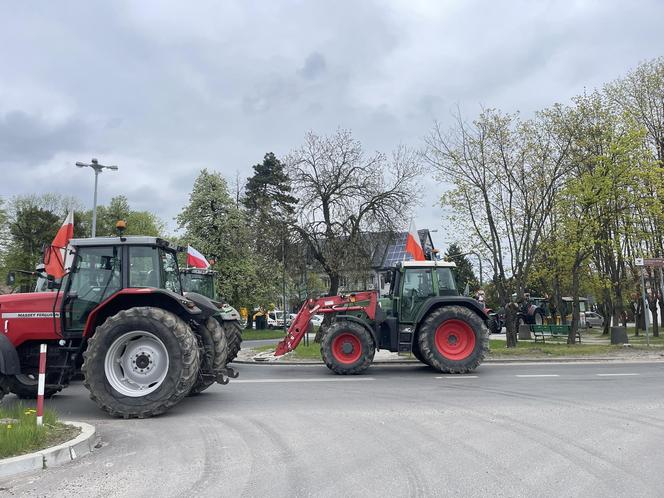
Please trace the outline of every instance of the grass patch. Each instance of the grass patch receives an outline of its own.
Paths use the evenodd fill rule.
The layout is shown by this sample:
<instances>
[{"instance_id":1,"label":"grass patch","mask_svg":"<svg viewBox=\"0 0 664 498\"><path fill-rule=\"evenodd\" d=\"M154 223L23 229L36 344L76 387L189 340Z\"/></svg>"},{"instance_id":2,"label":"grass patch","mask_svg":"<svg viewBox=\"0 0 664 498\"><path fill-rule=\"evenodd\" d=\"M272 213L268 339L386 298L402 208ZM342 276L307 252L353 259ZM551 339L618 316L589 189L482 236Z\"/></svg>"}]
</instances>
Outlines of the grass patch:
<instances>
[{"instance_id":1,"label":"grass patch","mask_svg":"<svg viewBox=\"0 0 664 498\"><path fill-rule=\"evenodd\" d=\"M506 348L506 341L498 340L490 340L490 349L489 358L520 357L555 357L578 356L610 356L624 350L622 346L599 344L579 344L569 345L563 342L558 343L552 342L543 343L539 342L537 343L529 341L519 341L516 348Z\"/></svg>"},{"instance_id":2,"label":"grass patch","mask_svg":"<svg viewBox=\"0 0 664 498\"><path fill-rule=\"evenodd\" d=\"M242 340L254 340L275 339L279 339L283 338L285 334L282 329L264 330L251 330L245 329L242 333Z\"/></svg>"},{"instance_id":3,"label":"grass patch","mask_svg":"<svg viewBox=\"0 0 664 498\"><path fill-rule=\"evenodd\" d=\"M513 358L517 357L538 358L563 357L579 357L594 356L598 357L619 355L625 351L624 347L619 345L597 344L582 344L568 345L564 343L546 343L527 341L519 341L516 348L507 348L504 340L490 340L490 352L487 358ZM320 345L311 341L307 347L301 342L290 357L295 359L320 360ZM267 345L252 349L257 352L274 351L274 346ZM639 345L628 350L649 351L647 347Z\"/></svg>"},{"instance_id":4,"label":"grass patch","mask_svg":"<svg viewBox=\"0 0 664 498\"><path fill-rule=\"evenodd\" d=\"M301 359L307 359L309 360L314 359L319 360L321 359L320 348L320 344L316 343L312 340L308 343L310 344L306 345L302 341L297 347L291 354L290 358ZM259 352L274 351L275 347L268 345L255 348L253 348L254 351Z\"/></svg>"},{"instance_id":5,"label":"grass patch","mask_svg":"<svg viewBox=\"0 0 664 498\"><path fill-rule=\"evenodd\" d=\"M629 343L636 346L646 345L646 340L645 331L640 330L638 336L634 335L636 331L635 327L627 327L627 332ZM582 330L582 338L588 336L599 339L603 339L610 342L610 335L602 335L603 329L593 328L591 329L586 329ZM653 337L651 328L649 331L649 341L652 346L664 346L664 332L660 327L660 337Z\"/></svg>"},{"instance_id":6,"label":"grass patch","mask_svg":"<svg viewBox=\"0 0 664 498\"><path fill-rule=\"evenodd\" d=\"M65 425L58 421L56 414L50 410L45 410L43 422L45 423L40 427L36 425L36 411L19 403L9 407L0 407L0 455L0 459L28 453L63 443L73 438L81 432L79 428Z\"/></svg>"}]
</instances>

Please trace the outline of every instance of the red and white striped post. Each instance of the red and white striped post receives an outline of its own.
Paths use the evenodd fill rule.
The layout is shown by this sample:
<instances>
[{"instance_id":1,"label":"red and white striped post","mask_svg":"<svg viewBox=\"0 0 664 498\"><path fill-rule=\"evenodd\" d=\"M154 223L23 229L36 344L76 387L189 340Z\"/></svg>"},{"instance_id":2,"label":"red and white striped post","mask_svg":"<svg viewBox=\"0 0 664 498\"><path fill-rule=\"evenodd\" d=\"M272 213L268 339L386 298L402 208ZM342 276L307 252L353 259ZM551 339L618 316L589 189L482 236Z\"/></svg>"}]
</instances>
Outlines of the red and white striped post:
<instances>
[{"instance_id":1,"label":"red and white striped post","mask_svg":"<svg viewBox=\"0 0 664 498\"><path fill-rule=\"evenodd\" d=\"M43 406L44 402L45 380L46 362L47 344L41 344L40 347L39 370L38 382L37 405L37 425L39 426L43 425Z\"/></svg>"}]
</instances>

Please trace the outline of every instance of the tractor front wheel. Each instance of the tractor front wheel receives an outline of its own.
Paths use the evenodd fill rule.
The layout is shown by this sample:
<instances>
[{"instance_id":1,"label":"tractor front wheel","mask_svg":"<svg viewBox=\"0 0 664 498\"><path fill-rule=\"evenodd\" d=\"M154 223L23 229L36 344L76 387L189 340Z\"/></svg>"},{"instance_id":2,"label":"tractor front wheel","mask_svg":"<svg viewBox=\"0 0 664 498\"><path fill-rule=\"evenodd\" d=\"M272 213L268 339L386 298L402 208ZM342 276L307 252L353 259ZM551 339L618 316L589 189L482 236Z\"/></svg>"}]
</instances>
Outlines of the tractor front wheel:
<instances>
[{"instance_id":1,"label":"tractor front wheel","mask_svg":"<svg viewBox=\"0 0 664 498\"><path fill-rule=\"evenodd\" d=\"M199 326L197 333L201 340L201 347L199 350L199 356L201 357L199 373L189 395L195 395L200 393L216 382L216 376L226 365L228 361L228 345L227 340L222 328L219 323L215 318L209 318L206 323Z\"/></svg>"},{"instance_id":2,"label":"tractor front wheel","mask_svg":"<svg viewBox=\"0 0 664 498\"><path fill-rule=\"evenodd\" d=\"M420 330L418 337L419 348L427 363L441 372L458 373L467 373L472 371L481 363L488 352L489 334L482 318L470 309L460 306L453 305L440 307L431 313L425 320Z\"/></svg>"},{"instance_id":3,"label":"tractor front wheel","mask_svg":"<svg viewBox=\"0 0 664 498\"><path fill-rule=\"evenodd\" d=\"M195 336L187 324L174 314L160 308L148 307L137 307L121 311L104 322L89 340L82 367L85 387L89 390L91 399L112 416L127 418L145 418L160 414L172 407L188 394L197 378L200 360Z\"/></svg>"},{"instance_id":4,"label":"tractor front wheel","mask_svg":"<svg viewBox=\"0 0 664 498\"><path fill-rule=\"evenodd\" d=\"M375 346L372 336L361 324L350 321L343 320L333 323L326 331L321 342L321 357L329 369L338 374L346 375L353 374L359 374L368 368L372 362L375 352Z\"/></svg>"},{"instance_id":5,"label":"tractor front wheel","mask_svg":"<svg viewBox=\"0 0 664 498\"><path fill-rule=\"evenodd\" d=\"M28 373L12 376L8 376L7 380L7 384L10 392L14 393L20 399L37 399L38 383L38 373ZM44 398L50 398L61 390L63 388L45 387L44 394ZM47 374L47 383L50 376Z\"/></svg>"},{"instance_id":6,"label":"tractor front wheel","mask_svg":"<svg viewBox=\"0 0 664 498\"><path fill-rule=\"evenodd\" d=\"M233 362L241 348L242 338L242 331L243 329L241 323L237 320L228 320L221 323L224 333L228 342L228 356L227 363Z\"/></svg>"}]
</instances>

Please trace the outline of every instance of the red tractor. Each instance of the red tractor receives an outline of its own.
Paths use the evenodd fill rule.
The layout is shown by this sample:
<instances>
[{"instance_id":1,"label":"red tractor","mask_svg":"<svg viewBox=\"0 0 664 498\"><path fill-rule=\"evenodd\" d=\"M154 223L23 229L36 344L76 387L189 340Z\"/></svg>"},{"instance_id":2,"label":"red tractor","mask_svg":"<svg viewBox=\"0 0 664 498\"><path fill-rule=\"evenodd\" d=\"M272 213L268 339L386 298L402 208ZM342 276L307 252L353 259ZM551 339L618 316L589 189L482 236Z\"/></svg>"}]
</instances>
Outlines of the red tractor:
<instances>
[{"instance_id":1,"label":"red tractor","mask_svg":"<svg viewBox=\"0 0 664 498\"><path fill-rule=\"evenodd\" d=\"M453 263L438 261L409 261L398 264L390 275L390 296L381 299L375 290L307 300L292 323L285 337L277 346L275 355L279 356L295 349L310 326L311 317L315 314L332 314L332 320L321 341L321 355L328 368L339 374L359 374L371 365L376 350L382 349L402 353L411 353L422 362L442 372L465 373L472 371L481 363L488 351L488 319L482 304L472 298L460 296L456 288Z\"/></svg>"},{"instance_id":2,"label":"red tractor","mask_svg":"<svg viewBox=\"0 0 664 498\"><path fill-rule=\"evenodd\" d=\"M20 397L35 398L37 389L39 345L46 342L48 349L45 395L51 396L67 386L72 376L80 371L92 399L112 416L144 418L162 413L188 395L197 394L215 382L225 383L236 374L227 366L227 343L219 322L212 317L219 311L210 300L198 294L182 292L176 249L163 239L152 237L114 237L108 238L71 239L68 250L73 262L69 272L59 283L50 278L51 292L0 295L0 399L10 391Z\"/></svg>"}]
</instances>

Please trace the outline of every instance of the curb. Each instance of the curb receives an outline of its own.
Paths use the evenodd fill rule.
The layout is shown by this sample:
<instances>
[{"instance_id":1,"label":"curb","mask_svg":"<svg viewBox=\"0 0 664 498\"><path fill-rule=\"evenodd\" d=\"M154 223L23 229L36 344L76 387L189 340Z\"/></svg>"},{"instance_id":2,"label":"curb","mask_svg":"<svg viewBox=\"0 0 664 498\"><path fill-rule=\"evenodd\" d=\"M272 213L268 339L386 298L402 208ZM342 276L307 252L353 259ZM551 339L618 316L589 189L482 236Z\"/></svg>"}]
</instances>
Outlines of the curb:
<instances>
[{"instance_id":1,"label":"curb","mask_svg":"<svg viewBox=\"0 0 664 498\"><path fill-rule=\"evenodd\" d=\"M87 423L70 421L63 421L64 424L75 426L81 429L81 433L75 438L68 442L29 454L12 457L0 460L0 479L12 477L23 473L41 470L62 465L82 457L93 451L97 443L96 432L95 427Z\"/></svg>"},{"instance_id":2,"label":"curb","mask_svg":"<svg viewBox=\"0 0 664 498\"><path fill-rule=\"evenodd\" d=\"M611 357L562 357L540 358L498 358L486 359L481 363L486 364L508 364L559 363L595 363L599 362L606 363L655 363L664 361L664 358L633 358ZM232 363L272 366L324 365L324 362L315 360L285 361L267 361L239 360L235 359ZM397 365L416 364L421 363L415 359L400 359L398 360L381 360L373 361L372 364L377 365L384 365L393 364Z\"/></svg>"}]
</instances>

